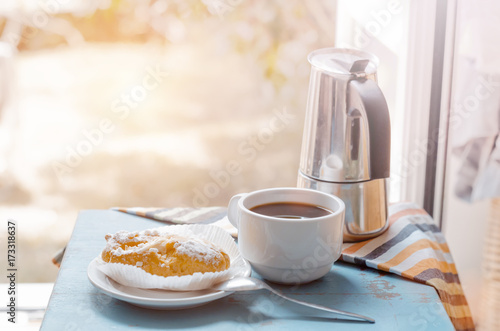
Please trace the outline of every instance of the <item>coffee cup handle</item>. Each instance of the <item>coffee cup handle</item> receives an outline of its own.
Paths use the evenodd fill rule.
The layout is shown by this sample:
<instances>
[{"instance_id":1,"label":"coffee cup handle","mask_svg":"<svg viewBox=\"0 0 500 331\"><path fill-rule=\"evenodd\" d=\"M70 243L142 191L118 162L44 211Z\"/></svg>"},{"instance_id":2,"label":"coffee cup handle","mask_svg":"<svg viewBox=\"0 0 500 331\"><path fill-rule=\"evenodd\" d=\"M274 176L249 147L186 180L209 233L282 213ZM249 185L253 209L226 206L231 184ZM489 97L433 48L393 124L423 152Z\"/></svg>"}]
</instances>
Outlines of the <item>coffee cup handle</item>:
<instances>
[{"instance_id":1,"label":"coffee cup handle","mask_svg":"<svg viewBox=\"0 0 500 331\"><path fill-rule=\"evenodd\" d=\"M231 198L228 207L228 212L227 216L230 223L238 230L239 220L238 203L240 199L247 195L247 193L242 193L236 195Z\"/></svg>"}]
</instances>

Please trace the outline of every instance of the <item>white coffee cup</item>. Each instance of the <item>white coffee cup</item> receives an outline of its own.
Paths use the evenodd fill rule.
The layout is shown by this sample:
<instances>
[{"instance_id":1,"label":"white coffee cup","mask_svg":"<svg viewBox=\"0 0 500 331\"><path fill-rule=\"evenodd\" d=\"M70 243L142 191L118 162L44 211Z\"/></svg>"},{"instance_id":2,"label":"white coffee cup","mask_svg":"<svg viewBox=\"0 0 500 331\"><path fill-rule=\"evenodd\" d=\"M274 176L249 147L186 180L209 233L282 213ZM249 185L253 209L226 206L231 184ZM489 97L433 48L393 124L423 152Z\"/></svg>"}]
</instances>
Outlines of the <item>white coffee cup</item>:
<instances>
[{"instance_id":1,"label":"white coffee cup","mask_svg":"<svg viewBox=\"0 0 500 331\"><path fill-rule=\"evenodd\" d=\"M277 283L292 284L305 283L318 279L329 272L333 264L340 257L343 237L344 214L345 206L341 199L333 195L310 189L294 188L270 188L234 196L230 201L228 209L228 219L238 230L238 243L242 255L263 278ZM254 212L250 209L259 205L279 202L286 202L307 204L319 206L332 212L324 216L301 219L291 219L268 216Z\"/></svg>"}]
</instances>

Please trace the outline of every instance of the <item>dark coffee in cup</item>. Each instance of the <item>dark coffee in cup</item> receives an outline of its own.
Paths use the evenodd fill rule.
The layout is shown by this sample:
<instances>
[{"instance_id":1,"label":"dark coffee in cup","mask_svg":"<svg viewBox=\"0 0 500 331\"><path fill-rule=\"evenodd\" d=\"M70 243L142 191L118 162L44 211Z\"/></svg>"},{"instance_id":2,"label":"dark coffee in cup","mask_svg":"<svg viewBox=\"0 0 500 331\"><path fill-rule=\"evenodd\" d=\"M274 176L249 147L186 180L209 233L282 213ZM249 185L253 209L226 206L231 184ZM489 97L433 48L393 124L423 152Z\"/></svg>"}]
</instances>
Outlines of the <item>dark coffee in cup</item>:
<instances>
[{"instance_id":1,"label":"dark coffee in cup","mask_svg":"<svg viewBox=\"0 0 500 331\"><path fill-rule=\"evenodd\" d=\"M259 214L278 218L291 219L304 219L315 218L325 216L333 213L332 211L321 206L304 203L292 202L276 202L272 203L262 204L249 209L252 211Z\"/></svg>"}]
</instances>

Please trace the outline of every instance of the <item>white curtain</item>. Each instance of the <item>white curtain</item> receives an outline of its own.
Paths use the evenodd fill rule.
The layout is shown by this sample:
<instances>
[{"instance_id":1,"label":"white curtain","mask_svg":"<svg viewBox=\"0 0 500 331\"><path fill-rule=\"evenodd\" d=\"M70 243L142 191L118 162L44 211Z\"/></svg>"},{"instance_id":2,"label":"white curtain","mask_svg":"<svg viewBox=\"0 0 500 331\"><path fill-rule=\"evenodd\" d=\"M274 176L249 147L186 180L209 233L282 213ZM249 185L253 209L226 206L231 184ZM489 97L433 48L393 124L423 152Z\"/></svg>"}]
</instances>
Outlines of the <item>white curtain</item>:
<instances>
[{"instance_id":1,"label":"white curtain","mask_svg":"<svg viewBox=\"0 0 500 331\"><path fill-rule=\"evenodd\" d=\"M478 1L459 1L458 13L456 65L454 87L454 96L450 120L450 129L452 152L460 158L460 164L459 175L454 187L456 195L467 201L473 201L496 197L500 196L500 33L500 2L492 0L482 0Z\"/></svg>"}]
</instances>

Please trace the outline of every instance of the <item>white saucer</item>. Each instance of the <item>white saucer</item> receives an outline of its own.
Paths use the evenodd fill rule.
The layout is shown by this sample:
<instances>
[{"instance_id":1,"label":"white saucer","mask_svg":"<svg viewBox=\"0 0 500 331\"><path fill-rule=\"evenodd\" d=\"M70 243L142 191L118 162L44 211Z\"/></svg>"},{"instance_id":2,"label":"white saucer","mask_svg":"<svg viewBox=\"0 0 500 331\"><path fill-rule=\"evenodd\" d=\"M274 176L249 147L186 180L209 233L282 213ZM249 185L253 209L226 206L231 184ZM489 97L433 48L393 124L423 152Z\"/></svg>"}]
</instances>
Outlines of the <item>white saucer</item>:
<instances>
[{"instance_id":1,"label":"white saucer","mask_svg":"<svg viewBox=\"0 0 500 331\"><path fill-rule=\"evenodd\" d=\"M96 268L96 258L88 265L88 277L93 286L112 297L140 307L161 310L172 310L185 309L199 306L232 294L234 292L229 292L209 290L188 291L182 292L152 289L143 289L125 286L118 283L108 277ZM249 263L245 261L245 276L251 275L251 267Z\"/></svg>"}]
</instances>

